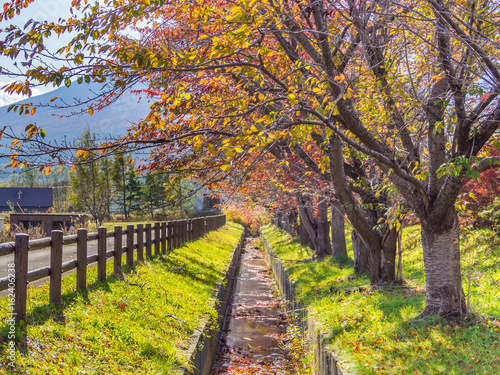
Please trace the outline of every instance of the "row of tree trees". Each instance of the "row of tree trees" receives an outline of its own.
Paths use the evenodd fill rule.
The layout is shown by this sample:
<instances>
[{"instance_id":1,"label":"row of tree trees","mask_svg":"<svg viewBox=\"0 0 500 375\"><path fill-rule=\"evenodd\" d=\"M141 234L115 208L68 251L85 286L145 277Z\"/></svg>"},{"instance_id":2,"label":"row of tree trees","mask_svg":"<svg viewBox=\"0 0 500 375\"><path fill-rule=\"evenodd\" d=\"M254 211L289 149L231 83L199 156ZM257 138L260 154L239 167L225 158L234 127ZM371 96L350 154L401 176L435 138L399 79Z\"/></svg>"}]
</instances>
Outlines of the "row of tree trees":
<instances>
[{"instance_id":1,"label":"row of tree trees","mask_svg":"<svg viewBox=\"0 0 500 375\"><path fill-rule=\"evenodd\" d=\"M41 130L33 125L23 135L4 130L2 135L14 138L12 167L30 162L29 155L53 155L44 165L62 161L68 149L95 159L125 147L152 148L148 167L195 175L203 184L223 186L229 194L242 194L269 207L282 216L298 215L301 231L306 234L318 256L330 254L327 213L329 205L335 206L333 213L343 211L366 248L371 282L375 285L394 281L396 245L403 216L410 211L421 222L426 281L426 307L423 315L462 317L467 314L460 269L460 232L456 206L463 186L499 164L500 74L498 27L500 8L495 1L441 0L370 1L286 0L186 1L100 2L92 5L76 0L72 2L75 16L57 23L33 22L24 30L12 25L0 47L1 54L17 59L24 50L26 71L1 71L19 79L3 88L8 92L29 93L34 85L83 83L92 80L109 83L88 109L90 114L139 81L148 84L146 92L154 101L149 115L139 124L132 126L128 136L115 142L89 147L55 147L47 143ZM77 35L52 57L61 68L55 68L45 50L44 39L72 31ZM22 0L5 5L2 19L10 18L25 5ZM28 114L33 110L30 105L13 105L12 110ZM136 27L138 39L123 33L131 24Z\"/></svg>"}]
</instances>

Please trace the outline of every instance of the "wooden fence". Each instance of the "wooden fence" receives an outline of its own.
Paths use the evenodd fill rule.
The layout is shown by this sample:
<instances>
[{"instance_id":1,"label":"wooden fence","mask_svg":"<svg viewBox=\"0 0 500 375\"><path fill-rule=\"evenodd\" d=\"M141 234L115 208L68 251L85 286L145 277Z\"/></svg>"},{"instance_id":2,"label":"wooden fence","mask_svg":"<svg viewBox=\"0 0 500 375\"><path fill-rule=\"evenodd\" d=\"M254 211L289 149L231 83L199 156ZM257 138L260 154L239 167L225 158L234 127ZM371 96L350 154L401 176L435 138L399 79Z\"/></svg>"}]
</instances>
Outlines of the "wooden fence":
<instances>
[{"instance_id":1,"label":"wooden fence","mask_svg":"<svg viewBox=\"0 0 500 375\"><path fill-rule=\"evenodd\" d=\"M134 267L134 252L137 251L137 262L167 253L172 249L179 247L184 243L201 237L210 231L218 229L226 223L226 215L220 215L200 218L163 222L132 225L127 225L125 229L120 226L115 226L113 231L109 231L104 227L100 227L97 232L88 233L87 229L78 229L76 235L64 236L61 230L53 230L50 237L30 241L28 234L16 234L14 242L0 244L0 257L14 252L14 279L10 276L0 279L0 291L7 289L14 292L14 314L17 322L26 319L27 283L50 276L50 303L56 305L61 304L61 292L62 274L76 268L76 290L86 291L87 282L87 265L97 262L97 268L98 280L102 281L106 279L107 258L114 258L113 273L117 278L122 278L122 255L126 254L126 263L128 267ZM50 247L50 266L37 269L28 272L28 255L30 251ZM76 244L77 248L77 259L62 263L63 245ZM87 251L88 241L97 240L97 254L88 256ZM110 236L114 238L113 250L107 250L107 240ZM126 234L126 243L123 247L122 240Z\"/></svg>"}]
</instances>

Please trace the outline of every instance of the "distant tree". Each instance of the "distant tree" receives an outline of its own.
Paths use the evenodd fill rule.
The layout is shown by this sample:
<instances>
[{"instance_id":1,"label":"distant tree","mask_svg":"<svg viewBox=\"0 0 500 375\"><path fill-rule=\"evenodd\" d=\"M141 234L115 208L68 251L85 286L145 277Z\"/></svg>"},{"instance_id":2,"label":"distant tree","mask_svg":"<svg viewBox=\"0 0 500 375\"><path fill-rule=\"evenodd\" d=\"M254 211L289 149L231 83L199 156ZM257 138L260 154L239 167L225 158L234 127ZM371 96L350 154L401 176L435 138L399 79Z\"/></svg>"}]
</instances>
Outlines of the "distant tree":
<instances>
[{"instance_id":1,"label":"distant tree","mask_svg":"<svg viewBox=\"0 0 500 375\"><path fill-rule=\"evenodd\" d=\"M72 210L72 205L69 199L71 189L69 171L67 168L63 168L60 173L53 173L47 176L47 182L46 187L52 187L53 193L53 207L55 212L68 212Z\"/></svg>"},{"instance_id":2,"label":"distant tree","mask_svg":"<svg viewBox=\"0 0 500 375\"><path fill-rule=\"evenodd\" d=\"M109 216L112 197L111 180L110 182L111 167L108 158L99 158L94 154L84 150L77 152L77 157L79 164L74 167L74 173L71 174L70 181L73 193L71 197L76 209L88 212L91 215L94 222L99 226ZM89 130L85 130L82 134L81 140L79 144L83 147L91 147L95 146L95 135L91 134Z\"/></svg>"},{"instance_id":3,"label":"distant tree","mask_svg":"<svg viewBox=\"0 0 500 375\"><path fill-rule=\"evenodd\" d=\"M114 201L120 208L125 220L127 221L131 211L139 208L140 202L141 189L140 188L139 175L135 168L135 162L130 155L122 154L114 156L111 166L111 177L114 193Z\"/></svg>"},{"instance_id":4,"label":"distant tree","mask_svg":"<svg viewBox=\"0 0 500 375\"><path fill-rule=\"evenodd\" d=\"M164 206L165 200L165 192L164 181L165 175L161 173L157 172L151 172L146 174L144 183L142 186L142 201L143 209L144 207L153 219L155 209L159 208Z\"/></svg>"},{"instance_id":5,"label":"distant tree","mask_svg":"<svg viewBox=\"0 0 500 375\"><path fill-rule=\"evenodd\" d=\"M141 182L140 177L136 170L133 167L127 175L126 188L126 199L128 206L129 218L131 214L140 212L142 208L142 187L143 183Z\"/></svg>"},{"instance_id":6,"label":"distant tree","mask_svg":"<svg viewBox=\"0 0 500 375\"><path fill-rule=\"evenodd\" d=\"M170 203L172 207L179 210L181 218L185 218L188 211L192 211L194 208L194 197L195 187L192 181L189 179L184 178L181 174L170 176L170 181L166 190L166 194Z\"/></svg>"}]
</instances>

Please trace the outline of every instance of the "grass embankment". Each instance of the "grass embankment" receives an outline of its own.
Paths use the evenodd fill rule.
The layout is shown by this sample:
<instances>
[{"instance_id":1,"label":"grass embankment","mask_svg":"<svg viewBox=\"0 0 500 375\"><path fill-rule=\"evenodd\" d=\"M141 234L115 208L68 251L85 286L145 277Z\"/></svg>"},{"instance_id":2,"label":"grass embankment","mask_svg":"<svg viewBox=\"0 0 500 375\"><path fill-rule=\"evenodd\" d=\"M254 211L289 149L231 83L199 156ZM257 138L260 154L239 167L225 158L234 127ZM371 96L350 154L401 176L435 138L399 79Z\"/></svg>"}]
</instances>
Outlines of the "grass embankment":
<instances>
[{"instance_id":1,"label":"grass embankment","mask_svg":"<svg viewBox=\"0 0 500 375\"><path fill-rule=\"evenodd\" d=\"M57 308L48 303L48 285L40 288L28 288L27 349L17 353L15 373L48 374L170 374L187 363L187 349L193 334L206 319L215 318L214 295L230 264L232 251L237 244L242 232L242 226L229 222L226 226L199 239L174 250L164 258L154 259L138 265L131 271L125 273L125 280L117 280L110 274L105 282L97 282L96 267L89 268L88 276L89 290L86 294L74 293L75 274L63 278L63 305ZM3 318L0 333L3 339L1 356L0 371L7 372L5 350L7 328ZM0 302L2 316L7 316L7 302L4 297Z\"/></svg>"},{"instance_id":2,"label":"grass embankment","mask_svg":"<svg viewBox=\"0 0 500 375\"><path fill-rule=\"evenodd\" d=\"M434 318L425 322L418 322L414 319L423 310L425 303L425 281L419 227L415 226L405 230L403 244L404 279L417 289L411 290L390 289L378 291L364 291L343 295L332 293L331 287L345 288L370 284L367 275L357 275L353 272L352 247L348 245L350 258L340 262L331 258L322 261L312 260L310 251L292 240L288 234L271 226L263 227L263 233L284 263L292 280L297 283L298 297L307 305L311 315L315 317L330 346L339 356L344 368L353 374L500 374L500 323L496 319L500 318L500 241L493 231L485 230L465 232L462 241L462 262L464 278L464 292L468 294L468 278L470 274L471 286L470 297L471 309L475 314L483 316L484 320L470 319L465 323L457 324Z\"/></svg>"}]
</instances>

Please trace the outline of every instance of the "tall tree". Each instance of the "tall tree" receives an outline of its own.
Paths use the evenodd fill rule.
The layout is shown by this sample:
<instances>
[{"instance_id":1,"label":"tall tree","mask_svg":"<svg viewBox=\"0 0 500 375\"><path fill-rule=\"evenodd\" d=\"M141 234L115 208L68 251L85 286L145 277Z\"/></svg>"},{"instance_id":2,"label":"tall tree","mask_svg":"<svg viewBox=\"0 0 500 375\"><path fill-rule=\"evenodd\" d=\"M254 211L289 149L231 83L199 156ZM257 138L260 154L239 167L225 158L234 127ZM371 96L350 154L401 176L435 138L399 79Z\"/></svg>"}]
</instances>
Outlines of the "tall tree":
<instances>
[{"instance_id":1,"label":"tall tree","mask_svg":"<svg viewBox=\"0 0 500 375\"><path fill-rule=\"evenodd\" d=\"M143 204L153 220L155 211L155 210L159 208L164 207L165 203L165 196L164 179L165 175L161 173L157 172L150 172L146 174L144 182L142 189L142 196Z\"/></svg>"},{"instance_id":2,"label":"tall tree","mask_svg":"<svg viewBox=\"0 0 500 375\"><path fill-rule=\"evenodd\" d=\"M140 188L139 175L135 167L135 160L132 159L131 155L125 154L118 154L112 159L111 168L111 177L114 194L114 203L120 207L125 220L128 221L130 215L133 210L137 210L140 202Z\"/></svg>"},{"instance_id":3,"label":"tall tree","mask_svg":"<svg viewBox=\"0 0 500 375\"><path fill-rule=\"evenodd\" d=\"M77 157L78 163L75 167L73 172L70 176L70 180L73 194L72 199L76 208L89 213L94 221L99 226L109 216L112 197L112 190L110 178L111 167L108 158L99 158L94 154L83 150L78 153ZM82 134L80 141L80 147L85 148L91 148L96 145L95 136L87 129Z\"/></svg>"}]
</instances>

